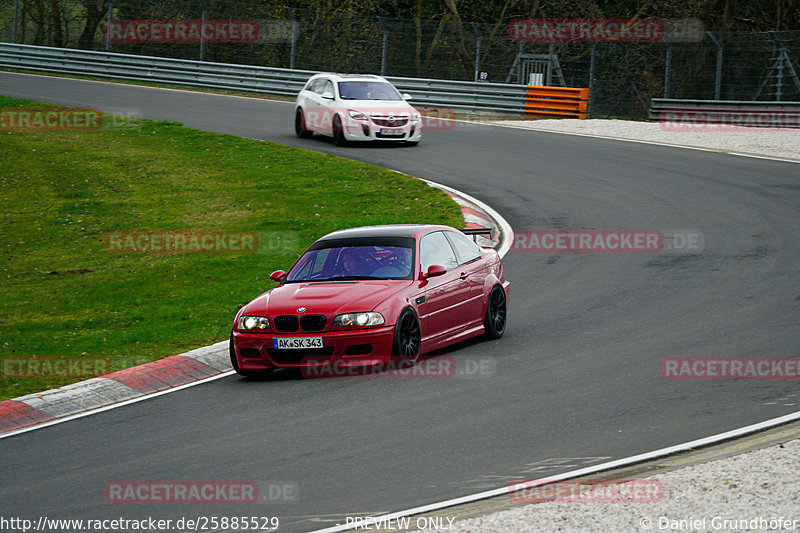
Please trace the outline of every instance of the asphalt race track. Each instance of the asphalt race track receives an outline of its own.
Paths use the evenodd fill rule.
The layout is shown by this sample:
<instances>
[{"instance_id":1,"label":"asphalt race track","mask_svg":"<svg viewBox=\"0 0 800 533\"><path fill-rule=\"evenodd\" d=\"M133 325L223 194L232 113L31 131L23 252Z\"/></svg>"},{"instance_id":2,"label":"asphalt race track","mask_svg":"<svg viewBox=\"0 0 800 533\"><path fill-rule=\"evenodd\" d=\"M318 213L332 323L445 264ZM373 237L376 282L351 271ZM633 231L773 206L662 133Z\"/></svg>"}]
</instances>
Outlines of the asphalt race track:
<instances>
[{"instance_id":1,"label":"asphalt race track","mask_svg":"<svg viewBox=\"0 0 800 533\"><path fill-rule=\"evenodd\" d=\"M364 146L336 148L326 138L298 139L293 134L293 106L286 103L74 80L0 73L0 94L118 112L140 112L145 118L181 121L188 126L283 143L366 161L455 187L492 205L518 230L578 228L700 230L705 248L697 253L548 255L511 251L505 256L506 276L512 283L509 326L504 338L495 342L472 342L440 354L460 363L488 361L487 372L447 379L357 379L305 380L289 375L266 381L251 381L232 376L95 415L0 440L0 516L64 518L278 516L281 532L304 531L344 522L344 516L364 516L400 510L677 444L798 411L797 381L679 381L662 379L658 367L663 357L800 356L800 166L790 163L676 148L459 123L451 130L426 132L419 147ZM299 501L271 505L109 505L103 499L104 484L121 480L269 480L297 484Z\"/></svg>"}]
</instances>

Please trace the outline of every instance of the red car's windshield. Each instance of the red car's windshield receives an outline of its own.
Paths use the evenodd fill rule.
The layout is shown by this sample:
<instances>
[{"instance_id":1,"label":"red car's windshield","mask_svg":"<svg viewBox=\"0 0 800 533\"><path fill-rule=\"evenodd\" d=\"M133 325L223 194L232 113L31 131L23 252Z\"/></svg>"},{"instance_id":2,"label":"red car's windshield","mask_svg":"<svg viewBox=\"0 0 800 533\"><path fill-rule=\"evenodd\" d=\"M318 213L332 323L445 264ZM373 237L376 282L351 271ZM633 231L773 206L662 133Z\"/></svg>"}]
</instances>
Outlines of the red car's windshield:
<instances>
[{"instance_id":1,"label":"red car's windshield","mask_svg":"<svg viewBox=\"0 0 800 533\"><path fill-rule=\"evenodd\" d=\"M348 279L413 279L413 249L409 247L388 245L354 245L352 246L338 246L311 248L295 264L287 275L284 282L317 281L324 281Z\"/></svg>"}]
</instances>

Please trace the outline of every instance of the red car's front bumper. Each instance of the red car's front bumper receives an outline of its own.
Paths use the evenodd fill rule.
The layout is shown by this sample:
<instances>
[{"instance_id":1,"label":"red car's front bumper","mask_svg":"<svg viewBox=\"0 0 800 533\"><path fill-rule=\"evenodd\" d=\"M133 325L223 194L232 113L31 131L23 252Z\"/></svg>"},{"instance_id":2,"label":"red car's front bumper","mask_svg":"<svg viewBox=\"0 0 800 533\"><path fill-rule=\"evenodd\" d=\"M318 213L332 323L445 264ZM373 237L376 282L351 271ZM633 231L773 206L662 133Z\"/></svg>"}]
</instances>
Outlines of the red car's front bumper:
<instances>
[{"instance_id":1,"label":"red car's front bumper","mask_svg":"<svg viewBox=\"0 0 800 533\"><path fill-rule=\"evenodd\" d=\"M394 332L394 326L366 329L284 334L256 333L233 331L234 347L238 364L241 369L252 370L275 368L300 368L330 364L335 364L340 367L355 366L366 366L386 363L391 357ZM323 349L287 349L275 350L274 345L274 338L286 338L309 337L322 337Z\"/></svg>"}]
</instances>

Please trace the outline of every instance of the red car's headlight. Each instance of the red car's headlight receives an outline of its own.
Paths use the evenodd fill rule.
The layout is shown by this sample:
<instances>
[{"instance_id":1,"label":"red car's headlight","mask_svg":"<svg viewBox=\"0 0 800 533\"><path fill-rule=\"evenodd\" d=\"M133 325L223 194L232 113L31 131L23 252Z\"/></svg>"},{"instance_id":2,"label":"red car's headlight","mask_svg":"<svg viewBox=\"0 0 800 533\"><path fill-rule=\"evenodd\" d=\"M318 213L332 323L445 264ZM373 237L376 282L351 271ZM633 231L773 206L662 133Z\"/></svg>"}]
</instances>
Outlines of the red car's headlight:
<instances>
[{"instance_id":1,"label":"red car's headlight","mask_svg":"<svg viewBox=\"0 0 800 533\"><path fill-rule=\"evenodd\" d=\"M237 322L237 329L242 330L252 330L259 331L269 329L270 325L267 317L242 315Z\"/></svg>"},{"instance_id":2,"label":"red car's headlight","mask_svg":"<svg viewBox=\"0 0 800 533\"><path fill-rule=\"evenodd\" d=\"M362 312L358 313L349 313L336 316L333 322L333 326L346 327L364 327L381 325L385 323L384 317L380 313L374 312Z\"/></svg>"}]
</instances>

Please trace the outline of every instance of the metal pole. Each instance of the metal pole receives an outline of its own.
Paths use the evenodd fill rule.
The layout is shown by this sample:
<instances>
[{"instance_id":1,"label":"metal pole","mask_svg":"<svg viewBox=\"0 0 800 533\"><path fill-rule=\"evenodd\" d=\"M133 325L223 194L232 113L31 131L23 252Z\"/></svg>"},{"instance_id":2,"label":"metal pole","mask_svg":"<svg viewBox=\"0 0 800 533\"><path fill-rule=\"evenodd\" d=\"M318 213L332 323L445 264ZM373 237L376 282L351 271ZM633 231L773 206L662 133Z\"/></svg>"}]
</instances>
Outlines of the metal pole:
<instances>
[{"instance_id":1,"label":"metal pole","mask_svg":"<svg viewBox=\"0 0 800 533\"><path fill-rule=\"evenodd\" d=\"M377 16L378 20L383 30L382 50L381 61L381 76L385 76L386 68L388 45L388 39L389 33L385 25L381 16Z\"/></svg>"},{"instance_id":2,"label":"metal pole","mask_svg":"<svg viewBox=\"0 0 800 533\"><path fill-rule=\"evenodd\" d=\"M472 22L473 29L476 35L476 45L475 68L474 81L477 83L480 69L480 62L482 42L482 35L476 23Z\"/></svg>"},{"instance_id":3,"label":"metal pole","mask_svg":"<svg viewBox=\"0 0 800 533\"><path fill-rule=\"evenodd\" d=\"M110 44L109 40L110 24L113 16L112 11L113 13L113 0L110 0L107 16L106 36L105 43L105 49L107 52L110 51Z\"/></svg>"},{"instance_id":4,"label":"metal pole","mask_svg":"<svg viewBox=\"0 0 800 533\"><path fill-rule=\"evenodd\" d=\"M666 47L666 58L665 79L665 83L664 98L669 98L671 67L672 50L669 42L665 41Z\"/></svg>"},{"instance_id":5,"label":"metal pole","mask_svg":"<svg viewBox=\"0 0 800 533\"><path fill-rule=\"evenodd\" d=\"M206 7L203 0L198 0L201 7L201 20L200 41L200 45L199 60L202 61L204 60L205 49L204 32L206 17Z\"/></svg>"},{"instance_id":6,"label":"metal pole","mask_svg":"<svg viewBox=\"0 0 800 533\"><path fill-rule=\"evenodd\" d=\"M791 65L791 60L788 53L788 49L782 39L778 35L774 30L770 32L775 41L779 44L779 51L780 49L777 77L777 93L776 91L777 101L782 101L782 92L784 76L784 70L788 64L790 71L794 71Z\"/></svg>"},{"instance_id":7,"label":"metal pole","mask_svg":"<svg viewBox=\"0 0 800 533\"><path fill-rule=\"evenodd\" d=\"M723 53L723 47L721 43L712 32L706 32L709 37L717 48L716 61L715 90L715 100L721 100L721 81L722 75Z\"/></svg>"},{"instance_id":8,"label":"metal pole","mask_svg":"<svg viewBox=\"0 0 800 533\"><path fill-rule=\"evenodd\" d=\"M632 120L633 119L635 115L635 92L634 94L635 87L634 82L631 81L630 98L630 109L629 116Z\"/></svg>"},{"instance_id":9,"label":"metal pole","mask_svg":"<svg viewBox=\"0 0 800 533\"><path fill-rule=\"evenodd\" d=\"M290 69L295 69L296 51L296 45L298 25L297 19L295 17L291 8L287 6L287 9L292 20L292 35L291 39L290 60Z\"/></svg>"},{"instance_id":10,"label":"metal pole","mask_svg":"<svg viewBox=\"0 0 800 533\"><path fill-rule=\"evenodd\" d=\"M386 67L388 48L388 44L389 32L384 30L383 37L383 41L382 45L383 49L382 51L381 68L381 74L383 77L386 73Z\"/></svg>"},{"instance_id":11,"label":"metal pole","mask_svg":"<svg viewBox=\"0 0 800 533\"><path fill-rule=\"evenodd\" d=\"M589 87L589 100L587 106L587 118L591 119L593 111L594 91L595 76L596 58L596 43L592 41L591 50L590 60Z\"/></svg>"},{"instance_id":12,"label":"metal pole","mask_svg":"<svg viewBox=\"0 0 800 533\"><path fill-rule=\"evenodd\" d=\"M13 17L12 36L12 43L16 44L17 40L17 28L18 20L19 4L19 0L15 0L14 7Z\"/></svg>"},{"instance_id":13,"label":"metal pole","mask_svg":"<svg viewBox=\"0 0 800 533\"><path fill-rule=\"evenodd\" d=\"M778 62L777 74L776 89L776 99L778 102L782 101L782 92L784 72L784 61L786 57L786 52L781 45L781 50Z\"/></svg>"}]
</instances>

